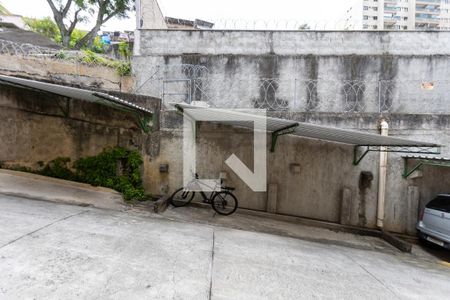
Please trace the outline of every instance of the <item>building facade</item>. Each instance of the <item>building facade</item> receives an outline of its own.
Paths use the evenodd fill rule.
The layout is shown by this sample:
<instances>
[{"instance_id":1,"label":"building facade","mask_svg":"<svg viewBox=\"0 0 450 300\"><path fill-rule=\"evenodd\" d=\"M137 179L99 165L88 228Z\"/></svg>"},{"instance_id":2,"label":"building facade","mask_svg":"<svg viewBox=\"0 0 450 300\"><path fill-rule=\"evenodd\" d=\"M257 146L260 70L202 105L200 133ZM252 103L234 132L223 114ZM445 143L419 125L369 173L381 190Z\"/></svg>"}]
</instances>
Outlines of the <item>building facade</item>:
<instances>
[{"instance_id":1,"label":"building facade","mask_svg":"<svg viewBox=\"0 0 450 300\"><path fill-rule=\"evenodd\" d=\"M345 21L345 29L350 30L445 30L450 30L450 0L358 0L354 5L347 10Z\"/></svg>"},{"instance_id":2,"label":"building facade","mask_svg":"<svg viewBox=\"0 0 450 300\"><path fill-rule=\"evenodd\" d=\"M393 31L389 32L367 31L269 31L173 30L140 30L141 44L132 61L137 93L162 98L164 108L159 119L161 126L154 138L159 143L152 159L145 163L145 188L152 194L170 193L182 185L183 161L183 118L170 108L172 103L206 102L212 107L228 109L239 108L265 108L272 116L333 127L378 133L381 120L388 120L390 136L450 145L450 103L448 99L450 83L447 79L450 75L450 32ZM331 222L370 228L376 227L380 153L370 152L357 166L353 165L354 148L344 145L288 136L279 137L274 153L268 150L267 163L268 192L253 192L224 162L233 153L251 168L253 164L253 135L234 128L221 127L215 124L199 124L197 145L197 171L204 178L217 178L221 172L227 173L226 184L234 187L241 208L309 218ZM450 192L450 168L427 167L413 176L404 178L405 166L403 153L388 153L387 179L384 228L390 231L414 234L419 209L436 194ZM450 157L450 149L444 146L440 155ZM169 165L168 173L160 173L159 165Z\"/></svg>"}]
</instances>

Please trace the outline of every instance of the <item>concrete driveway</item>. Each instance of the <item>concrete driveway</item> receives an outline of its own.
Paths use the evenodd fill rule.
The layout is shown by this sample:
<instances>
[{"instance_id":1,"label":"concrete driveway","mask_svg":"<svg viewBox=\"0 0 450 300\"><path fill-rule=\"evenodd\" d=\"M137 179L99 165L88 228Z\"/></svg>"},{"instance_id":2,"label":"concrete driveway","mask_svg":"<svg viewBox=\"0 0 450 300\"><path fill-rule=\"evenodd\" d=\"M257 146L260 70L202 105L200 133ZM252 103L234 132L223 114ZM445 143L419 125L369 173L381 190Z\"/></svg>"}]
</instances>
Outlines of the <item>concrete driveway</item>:
<instances>
[{"instance_id":1,"label":"concrete driveway","mask_svg":"<svg viewBox=\"0 0 450 300\"><path fill-rule=\"evenodd\" d=\"M333 245L273 235L170 220L160 216L133 212L119 212L29 200L0 195L0 299L230 299L306 299L311 298L382 299L445 299L450 293L450 268L428 261L418 259L410 254L394 253Z\"/></svg>"}]
</instances>

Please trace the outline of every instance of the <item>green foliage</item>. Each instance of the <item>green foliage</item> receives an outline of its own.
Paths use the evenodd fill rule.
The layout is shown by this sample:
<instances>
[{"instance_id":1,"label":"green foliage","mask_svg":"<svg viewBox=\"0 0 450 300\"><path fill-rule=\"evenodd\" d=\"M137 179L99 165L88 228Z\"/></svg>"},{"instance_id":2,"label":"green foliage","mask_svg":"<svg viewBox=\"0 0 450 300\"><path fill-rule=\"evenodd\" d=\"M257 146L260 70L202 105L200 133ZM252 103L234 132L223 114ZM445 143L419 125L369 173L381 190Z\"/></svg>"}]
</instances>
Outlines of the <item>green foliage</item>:
<instances>
[{"instance_id":1,"label":"green foliage","mask_svg":"<svg viewBox=\"0 0 450 300\"><path fill-rule=\"evenodd\" d=\"M24 172L33 173L33 171L32 169L28 167L22 166L17 165L9 166L2 165L1 168L5 168L6 169L15 171Z\"/></svg>"},{"instance_id":2,"label":"green foliage","mask_svg":"<svg viewBox=\"0 0 450 300\"><path fill-rule=\"evenodd\" d=\"M76 29L74 29L70 38L70 42L69 46L70 48L74 48L77 43L87 34L87 32L82 30Z\"/></svg>"},{"instance_id":3,"label":"green foliage","mask_svg":"<svg viewBox=\"0 0 450 300\"><path fill-rule=\"evenodd\" d=\"M8 16L12 15L10 11L8 10L0 3L0 14L3 15L8 15Z\"/></svg>"},{"instance_id":4,"label":"green foliage","mask_svg":"<svg viewBox=\"0 0 450 300\"><path fill-rule=\"evenodd\" d=\"M53 160L51 161L46 165L38 173L42 175L52 177L69 180L76 180L77 176L69 169L68 165L70 161L70 158L64 157L60 157Z\"/></svg>"},{"instance_id":5,"label":"green foliage","mask_svg":"<svg viewBox=\"0 0 450 300\"><path fill-rule=\"evenodd\" d=\"M40 19L30 18L24 17L23 19L25 23L29 28L33 32L39 33L51 39L57 43L62 44L62 39L59 28L56 24L51 18L47 17ZM73 49L88 33L88 32L84 30L80 30L75 28L72 33L70 37L69 48ZM83 47L84 50L91 50L97 53L104 53L103 45L100 37L96 36L94 39L91 48Z\"/></svg>"},{"instance_id":6,"label":"green foliage","mask_svg":"<svg viewBox=\"0 0 450 300\"><path fill-rule=\"evenodd\" d=\"M41 34L55 41L61 40L60 33L60 32L57 26L53 21L51 18L47 17L40 19L30 18L24 17L23 19L25 23L29 28L30 30Z\"/></svg>"},{"instance_id":7,"label":"green foliage","mask_svg":"<svg viewBox=\"0 0 450 300\"><path fill-rule=\"evenodd\" d=\"M101 55L89 50L85 50L79 58L79 62L85 63L87 64L103 66L116 69L117 73L121 76L128 76L132 74L131 63L128 61L122 61L111 59Z\"/></svg>"},{"instance_id":8,"label":"green foliage","mask_svg":"<svg viewBox=\"0 0 450 300\"><path fill-rule=\"evenodd\" d=\"M131 62L127 61L122 61L124 62L120 62L116 67L117 73L121 76L131 76L132 72Z\"/></svg>"},{"instance_id":9,"label":"green foliage","mask_svg":"<svg viewBox=\"0 0 450 300\"><path fill-rule=\"evenodd\" d=\"M142 201L147 199L143 189L140 168L143 162L142 158L139 152L135 150L130 150L121 147L107 148L98 155L79 159L70 166L70 158L64 157L59 157L51 161L38 171L26 167L16 166L7 168L18 171L35 173L46 176L68 180L86 183L96 186L100 186L113 189L121 193L126 201Z\"/></svg>"},{"instance_id":10,"label":"green foliage","mask_svg":"<svg viewBox=\"0 0 450 300\"><path fill-rule=\"evenodd\" d=\"M95 24L91 30L75 43L74 48L78 50L87 45L91 45L96 37L96 33L100 30L102 25L113 18L123 18L127 17L128 13L135 10L135 0L56 0L47 0L61 34L61 38L65 47L69 47L69 40L76 33L71 30L78 24L86 21L90 19L96 20Z\"/></svg>"},{"instance_id":11,"label":"green foliage","mask_svg":"<svg viewBox=\"0 0 450 300\"><path fill-rule=\"evenodd\" d=\"M140 167L143 162L139 152L119 147L105 150L97 156L82 158L74 163L74 168L81 181L97 186L102 186L114 189L122 193L125 200L140 200L144 198L144 191L142 185L142 181L140 173Z\"/></svg>"},{"instance_id":12,"label":"green foliage","mask_svg":"<svg viewBox=\"0 0 450 300\"><path fill-rule=\"evenodd\" d=\"M126 42L120 42L118 46L118 50L121 57L125 60L130 60L130 59L132 55L130 47L130 43Z\"/></svg>"},{"instance_id":13,"label":"green foliage","mask_svg":"<svg viewBox=\"0 0 450 300\"><path fill-rule=\"evenodd\" d=\"M94 38L93 43L91 47L91 50L96 53L103 53L105 52L104 47L102 40L100 36L96 36L98 37Z\"/></svg>"},{"instance_id":14,"label":"green foliage","mask_svg":"<svg viewBox=\"0 0 450 300\"><path fill-rule=\"evenodd\" d=\"M63 60L91 65L102 66L110 68L115 69L118 75L123 76L130 76L132 73L131 61L123 61L112 59L103 55L94 52L90 50L84 50L79 52L74 53L74 52L61 51L56 54L55 58Z\"/></svg>"}]
</instances>

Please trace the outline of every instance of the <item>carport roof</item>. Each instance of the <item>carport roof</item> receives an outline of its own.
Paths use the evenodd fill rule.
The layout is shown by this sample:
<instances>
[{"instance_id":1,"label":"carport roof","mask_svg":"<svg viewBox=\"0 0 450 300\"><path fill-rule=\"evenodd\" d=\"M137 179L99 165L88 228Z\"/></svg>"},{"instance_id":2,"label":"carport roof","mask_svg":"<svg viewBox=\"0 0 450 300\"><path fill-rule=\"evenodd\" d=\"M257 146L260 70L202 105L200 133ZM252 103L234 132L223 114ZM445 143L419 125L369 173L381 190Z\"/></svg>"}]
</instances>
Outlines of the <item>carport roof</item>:
<instances>
[{"instance_id":1,"label":"carport roof","mask_svg":"<svg viewBox=\"0 0 450 300\"><path fill-rule=\"evenodd\" d=\"M403 178L407 178L415 172L415 171L420 169L423 165L439 167L450 167L450 158L443 157L437 156L433 156L411 155L406 155L401 157L405 158L404 159L404 165ZM407 168L409 167L408 161L410 160L416 160L416 164L411 168Z\"/></svg>"},{"instance_id":2,"label":"carport roof","mask_svg":"<svg viewBox=\"0 0 450 300\"><path fill-rule=\"evenodd\" d=\"M250 116L246 119L264 122L266 118L267 131L274 133L288 134L315 139L358 146L381 146L404 147L441 147L439 144L388 136L384 136L376 134L333 127L319 125L276 118L260 116L239 111L213 108L206 108L184 104L176 104L177 108L182 111L186 109L193 109L186 113L195 119L210 118L214 118L222 120L231 120L229 121L217 121L221 123L244 128L253 129L254 125L250 122L236 121L241 118L245 120L245 116Z\"/></svg>"},{"instance_id":3,"label":"carport roof","mask_svg":"<svg viewBox=\"0 0 450 300\"><path fill-rule=\"evenodd\" d=\"M97 103L118 109L127 111L143 113L144 114L153 114L150 110L119 98L102 92L98 92L90 90L77 88L54 84L14 77L10 76L0 75L0 84L7 85L50 93L64 97L71 98Z\"/></svg>"},{"instance_id":4,"label":"carport roof","mask_svg":"<svg viewBox=\"0 0 450 300\"><path fill-rule=\"evenodd\" d=\"M432 156L414 155L404 155L403 158L408 159L422 160L433 161L450 162L450 158L438 156Z\"/></svg>"}]
</instances>

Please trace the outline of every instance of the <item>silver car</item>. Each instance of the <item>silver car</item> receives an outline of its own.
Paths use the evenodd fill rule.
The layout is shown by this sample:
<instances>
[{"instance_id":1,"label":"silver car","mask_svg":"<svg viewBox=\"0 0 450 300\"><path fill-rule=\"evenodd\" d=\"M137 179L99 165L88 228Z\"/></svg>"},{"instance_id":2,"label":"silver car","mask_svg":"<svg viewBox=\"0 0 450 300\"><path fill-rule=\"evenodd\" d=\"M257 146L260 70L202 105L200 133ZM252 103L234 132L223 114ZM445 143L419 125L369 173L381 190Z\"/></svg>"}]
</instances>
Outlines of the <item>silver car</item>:
<instances>
[{"instance_id":1,"label":"silver car","mask_svg":"<svg viewBox=\"0 0 450 300\"><path fill-rule=\"evenodd\" d=\"M419 232L419 237L423 239L448 249L450 249L450 194L441 194L427 204L424 210L421 210L419 216L419 221L416 227Z\"/></svg>"}]
</instances>

